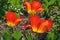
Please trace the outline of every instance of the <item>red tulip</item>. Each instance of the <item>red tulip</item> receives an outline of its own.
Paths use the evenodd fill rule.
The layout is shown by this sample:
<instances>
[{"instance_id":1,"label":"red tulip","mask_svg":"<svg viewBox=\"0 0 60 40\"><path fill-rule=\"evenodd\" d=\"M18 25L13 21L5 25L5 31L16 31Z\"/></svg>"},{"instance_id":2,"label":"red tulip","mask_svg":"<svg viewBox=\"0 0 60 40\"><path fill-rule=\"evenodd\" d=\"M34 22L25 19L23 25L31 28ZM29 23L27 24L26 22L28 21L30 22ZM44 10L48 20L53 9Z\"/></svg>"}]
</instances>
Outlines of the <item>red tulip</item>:
<instances>
[{"instance_id":1,"label":"red tulip","mask_svg":"<svg viewBox=\"0 0 60 40\"><path fill-rule=\"evenodd\" d=\"M52 25L52 20L48 19L50 20L42 20L37 16L30 16L30 24L31 26L24 25L26 26L24 26L26 30L27 26L28 27L32 29L32 31L39 33L44 33L49 31L50 29L51 31Z\"/></svg>"},{"instance_id":2,"label":"red tulip","mask_svg":"<svg viewBox=\"0 0 60 40\"><path fill-rule=\"evenodd\" d=\"M30 14L33 13L31 14L36 14L36 12L38 12L42 10L44 10L44 8L43 8L41 3L34 0L33 2L24 2L24 5L28 13Z\"/></svg>"},{"instance_id":3,"label":"red tulip","mask_svg":"<svg viewBox=\"0 0 60 40\"><path fill-rule=\"evenodd\" d=\"M7 25L12 27L17 25L22 19L19 17L18 18L14 12L6 12L6 18L5 16L7 24Z\"/></svg>"}]
</instances>

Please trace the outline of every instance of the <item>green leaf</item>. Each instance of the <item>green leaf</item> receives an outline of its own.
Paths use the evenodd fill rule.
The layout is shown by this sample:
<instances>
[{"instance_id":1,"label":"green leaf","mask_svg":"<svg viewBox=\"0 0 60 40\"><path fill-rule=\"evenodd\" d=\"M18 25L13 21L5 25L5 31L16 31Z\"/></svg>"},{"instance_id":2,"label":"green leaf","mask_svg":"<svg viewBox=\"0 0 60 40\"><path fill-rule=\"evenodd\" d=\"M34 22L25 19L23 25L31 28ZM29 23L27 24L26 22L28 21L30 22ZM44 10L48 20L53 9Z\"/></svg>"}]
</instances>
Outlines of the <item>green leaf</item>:
<instances>
[{"instance_id":1,"label":"green leaf","mask_svg":"<svg viewBox=\"0 0 60 40\"><path fill-rule=\"evenodd\" d=\"M53 5L56 1L57 0L50 0L49 3L49 5Z\"/></svg>"},{"instance_id":2,"label":"green leaf","mask_svg":"<svg viewBox=\"0 0 60 40\"><path fill-rule=\"evenodd\" d=\"M22 0L8 0L9 3L10 1L10 3L13 7L20 8L21 4L22 4Z\"/></svg>"},{"instance_id":3,"label":"green leaf","mask_svg":"<svg viewBox=\"0 0 60 40\"><path fill-rule=\"evenodd\" d=\"M60 6L60 0L56 0L58 1L59 8Z\"/></svg>"},{"instance_id":4,"label":"green leaf","mask_svg":"<svg viewBox=\"0 0 60 40\"><path fill-rule=\"evenodd\" d=\"M48 4L48 0L44 0L45 3Z\"/></svg>"},{"instance_id":5,"label":"green leaf","mask_svg":"<svg viewBox=\"0 0 60 40\"><path fill-rule=\"evenodd\" d=\"M60 40L60 33L58 36L58 40Z\"/></svg>"},{"instance_id":6,"label":"green leaf","mask_svg":"<svg viewBox=\"0 0 60 40\"><path fill-rule=\"evenodd\" d=\"M9 32L9 30L5 30L7 31L3 32L3 36L2 34L3 37L3 40L11 40L10 30Z\"/></svg>"},{"instance_id":7,"label":"green leaf","mask_svg":"<svg viewBox=\"0 0 60 40\"><path fill-rule=\"evenodd\" d=\"M47 35L47 36L46 40L54 40L55 36L54 32L49 32Z\"/></svg>"},{"instance_id":8,"label":"green leaf","mask_svg":"<svg viewBox=\"0 0 60 40\"><path fill-rule=\"evenodd\" d=\"M20 31L16 31L11 35L17 40L18 40L22 37L22 33Z\"/></svg>"},{"instance_id":9,"label":"green leaf","mask_svg":"<svg viewBox=\"0 0 60 40\"><path fill-rule=\"evenodd\" d=\"M33 38L31 34L29 32L26 36L27 40L33 40Z\"/></svg>"}]
</instances>

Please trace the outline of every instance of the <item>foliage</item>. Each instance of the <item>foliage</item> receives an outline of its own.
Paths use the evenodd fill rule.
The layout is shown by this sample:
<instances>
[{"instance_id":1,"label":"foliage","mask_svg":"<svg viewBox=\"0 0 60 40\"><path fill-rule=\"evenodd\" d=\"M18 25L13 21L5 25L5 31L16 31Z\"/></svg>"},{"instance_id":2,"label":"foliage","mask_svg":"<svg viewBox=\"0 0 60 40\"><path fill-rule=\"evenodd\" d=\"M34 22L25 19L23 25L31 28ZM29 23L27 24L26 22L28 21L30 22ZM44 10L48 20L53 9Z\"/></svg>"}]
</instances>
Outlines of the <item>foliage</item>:
<instances>
[{"instance_id":1,"label":"foliage","mask_svg":"<svg viewBox=\"0 0 60 40\"><path fill-rule=\"evenodd\" d=\"M3 34L3 40L11 40L11 35L9 30L6 30Z\"/></svg>"},{"instance_id":2,"label":"foliage","mask_svg":"<svg viewBox=\"0 0 60 40\"><path fill-rule=\"evenodd\" d=\"M22 33L20 31L16 31L11 35L16 39L14 40L18 40L22 37Z\"/></svg>"},{"instance_id":3,"label":"foliage","mask_svg":"<svg viewBox=\"0 0 60 40\"><path fill-rule=\"evenodd\" d=\"M27 40L33 40L33 38L31 34L32 33L28 33L26 36Z\"/></svg>"}]
</instances>

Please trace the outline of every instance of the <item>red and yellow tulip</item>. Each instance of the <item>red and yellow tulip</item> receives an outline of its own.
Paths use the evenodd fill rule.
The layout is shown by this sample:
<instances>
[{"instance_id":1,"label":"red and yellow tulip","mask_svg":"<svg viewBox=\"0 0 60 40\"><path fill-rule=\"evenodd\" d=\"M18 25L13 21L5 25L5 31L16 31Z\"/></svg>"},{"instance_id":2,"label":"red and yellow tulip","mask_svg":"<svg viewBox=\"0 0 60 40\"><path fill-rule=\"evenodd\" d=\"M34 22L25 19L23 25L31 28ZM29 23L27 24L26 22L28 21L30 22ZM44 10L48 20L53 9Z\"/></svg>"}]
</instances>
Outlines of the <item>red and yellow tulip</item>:
<instances>
[{"instance_id":1,"label":"red and yellow tulip","mask_svg":"<svg viewBox=\"0 0 60 40\"><path fill-rule=\"evenodd\" d=\"M29 26L32 30L33 31L39 33L44 33L50 30L51 30L52 26L52 20L48 19L50 20L42 20L37 16L30 16L30 22L31 26ZM28 28L26 26L23 27Z\"/></svg>"},{"instance_id":2,"label":"red and yellow tulip","mask_svg":"<svg viewBox=\"0 0 60 40\"><path fill-rule=\"evenodd\" d=\"M19 17L18 18L14 12L6 12L6 18L5 16L7 24L7 25L13 27L17 25L22 19Z\"/></svg>"},{"instance_id":3,"label":"red and yellow tulip","mask_svg":"<svg viewBox=\"0 0 60 40\"><path fill-rule=\"evenodd\" d=\"M25 1L24 4L24 5L26 9L29 14L35 14L40 11L45 9L43 8L41 3L37 1L34 0L33 2L29 2Z\"/></svg>"}]
</instances>

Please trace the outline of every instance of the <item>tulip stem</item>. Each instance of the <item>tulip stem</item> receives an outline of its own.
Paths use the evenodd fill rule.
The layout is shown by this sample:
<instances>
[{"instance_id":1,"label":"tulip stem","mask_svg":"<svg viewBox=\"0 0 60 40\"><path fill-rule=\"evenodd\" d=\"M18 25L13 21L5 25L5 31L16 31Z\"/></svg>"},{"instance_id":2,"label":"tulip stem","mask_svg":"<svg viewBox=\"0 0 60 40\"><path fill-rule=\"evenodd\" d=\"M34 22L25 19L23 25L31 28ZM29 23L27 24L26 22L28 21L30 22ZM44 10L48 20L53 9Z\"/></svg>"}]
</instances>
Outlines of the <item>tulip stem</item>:
<instances>
[{"instance_id":1,"label":"tulip stem","mask_svg":"<svg viewBox=\"0 0 60 40\"><path fill-rule=\"evenodd\" d=\"M14 28L13 27L9 27L10 32L13 33L14 32Z\"/></svg>"},{"instance_id":2,"label":"tulip stem","mask_svg":"<svg viewBox=\"0 0 60 40\"><path fill-rule=\"evenodd\" d=\"M36 34L37 36L36 37L37 39L35 40L38 40L38 34Z\"/></svg>"},{"instance_id":3,"label":"tulip stem","mask_svg":"<svg viewBox=\"0 0 60 40\"><path fill-rule=\"evenodd\" d=\"M38 40L45 40L45 39L47 35L47 33L43 33L41 34L37 34L38 36Z\"/></svg>"}]
</instances>

